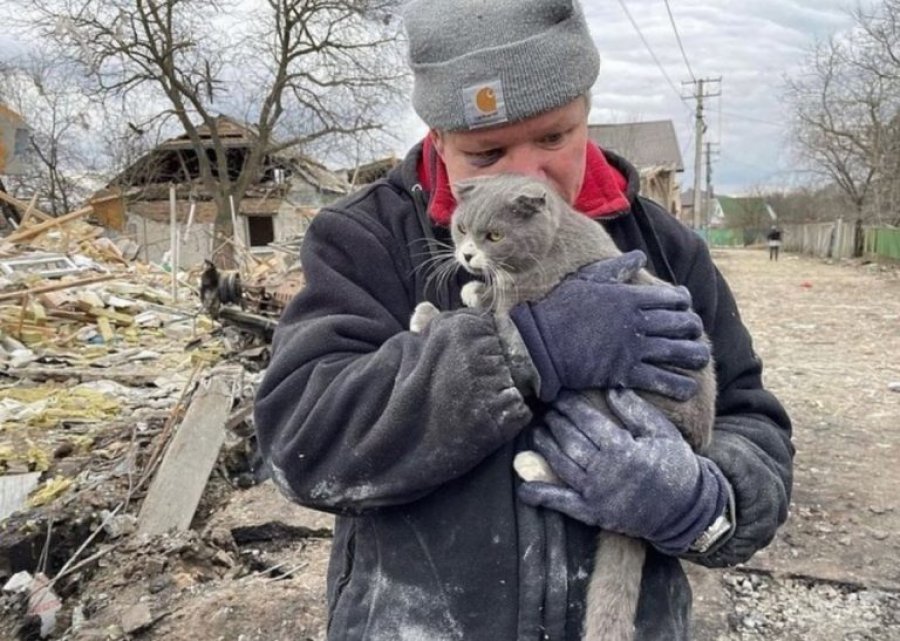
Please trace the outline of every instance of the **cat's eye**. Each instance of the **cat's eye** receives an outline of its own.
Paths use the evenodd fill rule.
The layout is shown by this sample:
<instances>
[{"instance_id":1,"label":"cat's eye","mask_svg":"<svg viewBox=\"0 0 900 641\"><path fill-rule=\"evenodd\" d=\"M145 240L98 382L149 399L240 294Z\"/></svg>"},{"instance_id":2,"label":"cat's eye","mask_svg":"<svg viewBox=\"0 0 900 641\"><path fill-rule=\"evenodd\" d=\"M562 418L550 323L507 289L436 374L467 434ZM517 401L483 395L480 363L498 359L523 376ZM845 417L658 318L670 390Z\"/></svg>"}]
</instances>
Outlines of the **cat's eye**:
<instances>
[{"instance_id":1,"label":"cat's eye","mask_svg":"<svg viewBox=\"0 0 900 641\"><path fill-rule=\"evenodd\" d=\"M490 231L486 234L486 238L491 242L498 242L503 239L503 234L498 231Z\"/></svg>"},{"instance_id":2,"label":"cat's eye","mask_svg":"<svg viewBox=\"0 0 900 641\"><path fill-rule=\"evenodd\" d=\"M464 224L458 222L457 227L458 232L462 234L466 234L467 230Z\"/></svg>"}]
</instances>

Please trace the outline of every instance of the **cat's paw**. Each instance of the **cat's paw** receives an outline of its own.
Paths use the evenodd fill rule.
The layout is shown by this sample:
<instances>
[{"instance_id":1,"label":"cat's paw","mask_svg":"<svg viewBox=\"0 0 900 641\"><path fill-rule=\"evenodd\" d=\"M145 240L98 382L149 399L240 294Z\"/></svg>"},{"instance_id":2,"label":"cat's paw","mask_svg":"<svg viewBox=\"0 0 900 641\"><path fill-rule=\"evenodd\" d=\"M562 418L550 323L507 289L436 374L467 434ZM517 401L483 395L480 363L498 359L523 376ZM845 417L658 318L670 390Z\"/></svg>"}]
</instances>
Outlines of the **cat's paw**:
<instances>
[{"instance_id":1,"label":"cat's paw","mask_svg":"<svg viewBox=\"0 0 900 641\"><path fill-rule=\"evenodd\" d=\"M461 300L466 307L473 308L479 308L481 305L481 301L485 288L485 284L480 281L470 281L463 286L461 290Z\"/></svg>"},{"instance_id":2,"label":"cat's paw","mask_svg":"<svg viewBox=\"0 0 900 641\"><path fill-rule=\"evenodd\" d=\"M513 466L520 478L525 481L537 481L555 484L560 484L560 481L549 465L544 457L533 451L527 450L517 454L514 459Z\"/></svg>"},{"instance_id":3,"label":"cat's paw","mask_svg":"<svg viewBox=\"0 0 900 641\"><path fill-rule=\"evenodd\" d=\"M421 333L425 329L432 319L439 314L439 310L431 303L426 301L418 304L415 308L410 321L410 331L414 333Z\"/></svg>"}]
</instances>

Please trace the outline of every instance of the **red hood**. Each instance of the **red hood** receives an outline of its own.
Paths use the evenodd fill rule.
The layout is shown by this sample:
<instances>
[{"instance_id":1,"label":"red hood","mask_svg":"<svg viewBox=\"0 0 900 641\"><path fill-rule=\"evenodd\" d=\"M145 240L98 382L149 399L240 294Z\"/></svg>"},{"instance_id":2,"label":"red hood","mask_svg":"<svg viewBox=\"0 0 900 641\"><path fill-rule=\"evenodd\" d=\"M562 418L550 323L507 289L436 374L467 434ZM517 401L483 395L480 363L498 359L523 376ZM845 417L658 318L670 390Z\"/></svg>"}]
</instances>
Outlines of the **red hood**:
<instances>
[{"instance_id":1,"label":"red hood","mask_svg":"<svg viewBox=\"0 0 900 641\"><path fill-rule=\"evenodd\" d=\"M620 172L610 165L597 145L588 140L585 151L586 157L586 166L584 182L575 204L575 209L592 218L598 218L628 209L629 203L625 194L627 190L627 179ZM457 204L451 190L445 165L434 149L430 136L426 136L423 142L422 153L418 168L419 179L423 189L431 194L429 205L429 214L433 222L442 226L448 226Z\"/></svg>"}]
</instances>

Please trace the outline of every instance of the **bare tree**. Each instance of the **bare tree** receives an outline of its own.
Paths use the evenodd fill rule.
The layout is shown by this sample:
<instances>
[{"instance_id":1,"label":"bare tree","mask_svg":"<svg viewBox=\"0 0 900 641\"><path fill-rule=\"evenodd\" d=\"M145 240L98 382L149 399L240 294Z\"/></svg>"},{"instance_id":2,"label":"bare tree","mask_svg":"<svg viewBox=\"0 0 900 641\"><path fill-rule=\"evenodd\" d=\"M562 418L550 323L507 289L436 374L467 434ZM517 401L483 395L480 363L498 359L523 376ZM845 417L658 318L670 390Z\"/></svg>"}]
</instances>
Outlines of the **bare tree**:
<instances>
[{"instance_id":1,"label":"bare tree","mask_svg":"<svg viewBox=\"0 0 900 641\"><path fill-rule=\"evenodd\" d=\"M786 81L786 96L793 112L793 132L797 150L802 160L821 175L837 184L852 202L857 220L872 218L880 220L898 196L896 187L900 174L897 152L900 145L898 118L900 107L900 67L897 63L900 43L896 29L900 13L899 0L883 0L883 5L870 14L858 9L854 15L857 24L853 32L842 38L835 36L816 45L801 76Z\"/></svg>"},{"instance_id":2,"label":"bare tree","mask_svg":"<svg viewBox=\"0 0 900 641\"><path fill-rule=\"evenodd\" d=\"M219 241L232 237L231 199L237 208L248 186L264 172L268 156L289 147L305 148L316 142L341 136L354 136L377 129L382 108L400 95L405 74L399 59L399 25L393 16L396 0L269 0L247 3L218 0L27 0L27 21L36 33L78 58L104 98L121 97L140 88L152 88L165 106L159 117L174 117L187 135L197 159L201 180L217 207L216 234ZM253 128L256 141L240 167L229 166L226 142L217 134L216 116L228 112L242 114ZM228 253L218 255L220 262L228 262Z\"/></svg>"},{"instance_id":3,"label":"bare tree","mask_svg":"<svg viewBox=\"0 0 900 641\"><path fill-rule=\"evenodd\" d=\"M876 211L880 214L890 212L892 223L900 222L900 0L882 0L882 4L872 11L859 7L852 13L864 38L865 45L860 52L858 64L866 76L875 78L890 87L890 100L882 130L882 152L879 156L878 175L874 191Z\"/></svg>"},{"instance_id":4,"label":"bare tree","mask_svg":"<svg viewBox=\"0 0 900 641\"><path fill-rule=\"evenodd\" d=\"M27 120L30 130L30 172L10 180L12 184L26 187L29 192L37 194L42 207L49 213L56 215L70 210L78 196L78 177L89 169L88 155L85 148L85 133L91 126L87 116L89 101L85 91L78 83L78 74L73 74L73 63L43 47L36 47L24 56L5 61L5 70L0 76L0 97Z\"/></svg>"}]
</instances>

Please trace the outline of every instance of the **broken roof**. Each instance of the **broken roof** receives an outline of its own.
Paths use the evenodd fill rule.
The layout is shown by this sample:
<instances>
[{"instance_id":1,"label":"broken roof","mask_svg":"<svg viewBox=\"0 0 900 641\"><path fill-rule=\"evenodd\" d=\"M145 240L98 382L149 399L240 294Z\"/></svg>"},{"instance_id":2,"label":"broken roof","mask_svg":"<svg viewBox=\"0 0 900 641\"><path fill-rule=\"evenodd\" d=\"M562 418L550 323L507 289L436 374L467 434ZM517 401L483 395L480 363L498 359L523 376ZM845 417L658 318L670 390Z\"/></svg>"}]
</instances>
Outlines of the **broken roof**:
<instances>
[{"instance_id":1,"label":"broken roof","mask_svg":"<svg viewBox=\"0 0 900 641\"><path fill-rule=\"evenodd\" d=\"M134 185L169 181L184 182L183 171L189 164L192 178L196 178L196 164L176 158L182 152L193 153L193 143L185 133L167 140L147 152L112 180L109 185ZM294 147L269 156L269 173L275 168L288 169L321 191L336 194L346 194L350 187L344 178L321 164L303 155ZM240 155L244 149L256 144L258 137L257 129L225 115L218 115L215 121L216 131L223 146L229 150L229 159L234 154L235 167L241 166ZM197 127L199 136L205 145L212 146L211 128L204 124Z\"/></svg>"},{"instance_id":2,"label":"broken roof","mask_svg":"<svg viewBox=\"0 0 900 641\"><path fill-rule=\"evenodd\" d=\"M588 126L589 137L604 149L615 153L625 158L639 169L651 167L666 166L680 172L685 170L674 126L671 120L660 120L647 122L612 124L596 124Z\"/></svg>"},{"instance_id":3,"label":"broken roof","mask_svg":"<svg viewBox=\"0 0 900 641\"><path fill-rule=\"evenodd\" d=\"M258 139L258 131L249 125L241 123L227 116L219 114L215 120L217 133L224 147L244 147L254 144ZM157 149L169 150L184 149L192 149L193 143L186 132L162 143ZM212 137L210 127L204 124L197 127L197 132L202 141L210 141Z\"/></svg>"}]
</instances>

